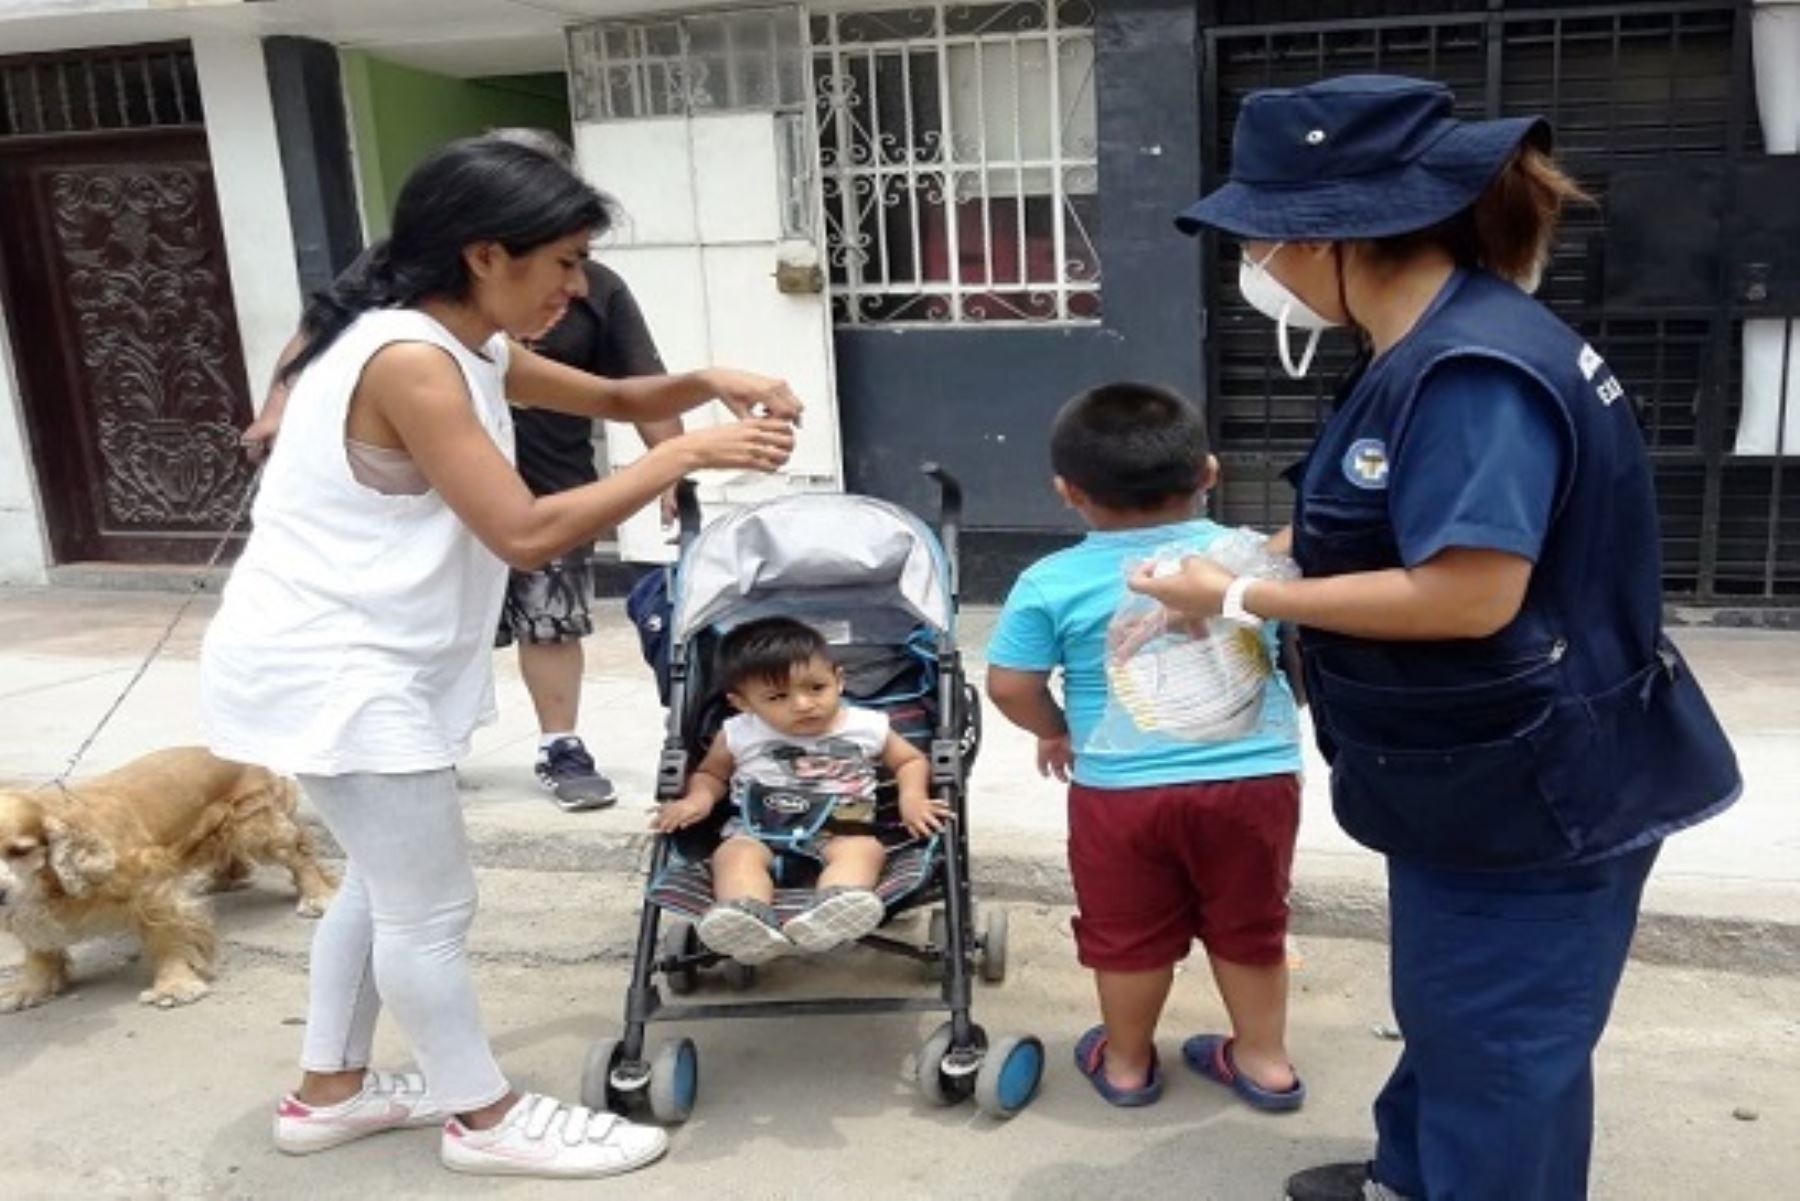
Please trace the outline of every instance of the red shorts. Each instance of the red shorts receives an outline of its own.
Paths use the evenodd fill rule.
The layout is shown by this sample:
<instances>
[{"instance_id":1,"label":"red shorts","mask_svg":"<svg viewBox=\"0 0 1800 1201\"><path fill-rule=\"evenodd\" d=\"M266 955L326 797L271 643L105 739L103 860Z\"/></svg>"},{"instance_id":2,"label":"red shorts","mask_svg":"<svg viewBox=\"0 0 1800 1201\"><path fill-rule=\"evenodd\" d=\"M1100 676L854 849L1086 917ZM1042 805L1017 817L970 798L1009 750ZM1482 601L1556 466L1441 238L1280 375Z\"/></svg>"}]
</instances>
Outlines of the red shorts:
<instances>
[{"instance_id":1,"label":"red shorts","mask_svg":"<svg viewBox=\"0 0 1800 1201\"><path fill-rule=\"evenodd\" d=\"M1300 782L1296 775L1118 790L1071 786L1069 797L1069 863L1079 909L1074 926L1079 962L1095 970L1136 971L1162 967L1184 960L1196 938L1217 958L1245 965L1277 964L1285 955L1289 883L1300 813Z\"/></svg>"}]
</instances>

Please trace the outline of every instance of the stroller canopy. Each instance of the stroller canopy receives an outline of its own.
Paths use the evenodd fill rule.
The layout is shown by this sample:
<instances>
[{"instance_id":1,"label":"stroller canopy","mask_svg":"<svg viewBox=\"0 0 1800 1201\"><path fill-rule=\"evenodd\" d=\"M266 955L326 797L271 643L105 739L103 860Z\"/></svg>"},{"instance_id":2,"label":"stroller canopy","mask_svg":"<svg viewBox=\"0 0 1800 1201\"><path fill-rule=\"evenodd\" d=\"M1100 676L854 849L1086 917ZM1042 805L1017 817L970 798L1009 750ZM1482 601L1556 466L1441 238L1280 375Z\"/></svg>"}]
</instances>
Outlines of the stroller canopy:
<instances>
[{"instance_id":1,"label":"stroller canopy","mask_svg":"<svg viewBox=\"0 0 1800 1201\"><path fill-rule=\"evenodd\" d=\"M683 641L710 626L747 620L791 600L828 601L846 610L901 609L941 633L951 630L954 612L949 565L935 534L918 518L898 506L863 496L801 493L740 509L700 532L682 558L677 576L672 635Z\"/></svg>"}]
</instances>

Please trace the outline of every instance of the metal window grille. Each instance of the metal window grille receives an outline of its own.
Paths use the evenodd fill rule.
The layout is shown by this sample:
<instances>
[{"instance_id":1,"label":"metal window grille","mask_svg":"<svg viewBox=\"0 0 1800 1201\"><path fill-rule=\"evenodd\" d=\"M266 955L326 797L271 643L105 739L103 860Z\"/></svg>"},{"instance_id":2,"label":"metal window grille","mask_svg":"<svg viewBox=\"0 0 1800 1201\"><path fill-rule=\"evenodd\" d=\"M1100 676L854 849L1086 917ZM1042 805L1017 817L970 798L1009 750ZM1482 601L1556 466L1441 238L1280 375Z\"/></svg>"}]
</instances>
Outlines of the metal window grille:
<instances>
[{"instance_id":1,"label":"metal window grille","mask_svg":"<svg viewBox=\"0 0 1800 1201\"><path fill-rule=\"evenodd\" d=\"M1205 33L1208 178L1219 179L1228 165L1230 131L1247 92L1356 71L1387 71L1440 79L1453 87L1466 118L1542 112L1556 127L1558 157L1600 203L1567 210L1539 296L1601 350L1636 402L1657 471L1666 585L1671 594L1709 601L1800 597L1800 508L1793 503L1793 449L1779 444L1776 456L1731 455L1728 448L1740 418L1740 341L1746 301L1725 278L1705 295L1663 299L1619 295L1613 279L1634 250L1615 241L1624 185L1636 172L1732 166L1762 156L1749 88L1742 9L1723 2L1496 8L1448 3L1379 5L1386 16L1266 21L1263 5L1222 5L1226 17ZM1208 324L1209 410L1225 472L1219 500L1224 520L1279 526L1291 511L1291 491L1278 474L1305 453L1352 349L1343 335L1328 335L1309 378L1292 382L1272 363L1270 325L1243 304L1235 289L1236 251L1209 243ZM1650 261L1671 258L1668 244L1638 250ZM1783 397L1777 429L1800 397ZM1715 253L1730 257L1729 222Z\"/></svg>"},{"instance_id":2,"label":"metal window grille","mask_svg":"<svg viewBox=\"0 0 1800 1201\"><path fill-rule=\"evenodd\" d=\"M804 33L797 10L790 7L703 14L659 21L599 23L570 31L574 116L581 123L751 110L806 110Z\"/></svg>"},{"instance_id":3,"label":"metal window grille","mask_svg":"<svg viewBox=\"0 0 1800 1201\"><path fill-rule=\"evenodd\" d=\"M814 16L811 25L814 84L834 318L844 324L1098 321L1101 310L1093 0L1033 0L1019 3L935 4Z\"/></svg>"},{"instance_id":4,"label":"metal window grille","mask_svg":"<svg viewBox=\"0 0 1800 1201\"><path fill-rule=\"evenodd\" d=\"M204 123L199 86L191 52L184 45L89 51L60 52L54 56L0 57L0 139L102 132L110 130L200 126Z\"/></svg>"}]
</instances>

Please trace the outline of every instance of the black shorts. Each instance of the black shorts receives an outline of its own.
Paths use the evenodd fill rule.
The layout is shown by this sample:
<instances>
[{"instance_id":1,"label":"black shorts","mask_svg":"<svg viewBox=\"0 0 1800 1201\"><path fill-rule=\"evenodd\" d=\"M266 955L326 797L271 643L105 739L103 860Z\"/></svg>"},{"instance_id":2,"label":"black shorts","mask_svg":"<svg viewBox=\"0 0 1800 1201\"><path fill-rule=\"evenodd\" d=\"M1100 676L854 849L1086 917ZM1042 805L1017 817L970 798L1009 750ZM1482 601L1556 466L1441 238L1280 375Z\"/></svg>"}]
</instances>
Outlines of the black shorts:
<instances>
[{"instance_id":1,"label":"black shorts","mask_svg":"<svg viewBox=\"0 0 1800 1201\"><path fill-rule=\"evenodd\" d=\"M593 548L582 548L534 572L511 571L495 644L502 648L516 642L535 644L554 644L578 640L594 632L591 608L594 599L593 576L590 564Z\"/></svg>"}]
</instances>

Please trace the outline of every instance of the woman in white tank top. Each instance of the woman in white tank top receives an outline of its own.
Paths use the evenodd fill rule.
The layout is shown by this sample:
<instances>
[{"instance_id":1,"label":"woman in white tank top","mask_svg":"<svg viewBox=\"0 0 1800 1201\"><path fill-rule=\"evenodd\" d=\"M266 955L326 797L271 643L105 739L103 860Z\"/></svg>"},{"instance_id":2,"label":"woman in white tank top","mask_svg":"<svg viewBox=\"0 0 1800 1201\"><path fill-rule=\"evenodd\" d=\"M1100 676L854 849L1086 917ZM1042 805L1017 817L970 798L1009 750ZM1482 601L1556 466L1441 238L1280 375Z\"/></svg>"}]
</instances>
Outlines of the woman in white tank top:
<instances>
[{"instance_id":1,"label":"woman in white tank top","mask_svg":"<svg viewBox=\"0 0 1800 1201\"><path fill-rule=\"evenodd\" d=\"M548 327L586 286L580 261L609 220L605 200L550 156L509 142L483 137L453 144L419 165L399 194L390 240L306 309L303 348L288 366L292 396L253 511L254 529L207 635L202 658L202 710L209 743L218 754L296 774L349 859L344 883L314 942L302 1084L276 1111L276 1145L299 1155L400 1126L443 1125L441 1159L457 1171L564 1176L610 1175L654 1160L667 1144L661 1132L514 1090L491 1057L463 952L476 892L451 766L467 751L473 728L492 719L491 644L508 568L532 569L594 538L696 468L775 470L789 456L800 405L781 382L728 369L610 382L539 357L513 342ZM664 442L630 467L576 490L536 499L514 470L507 400L620 421L661 420L719 398L744 420ZM416 1055L422 1074L375 1073L368 1062L376 1018L383 1003L393 1010Z\"/></svg>"}]
</instances>

